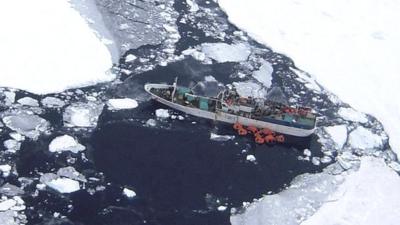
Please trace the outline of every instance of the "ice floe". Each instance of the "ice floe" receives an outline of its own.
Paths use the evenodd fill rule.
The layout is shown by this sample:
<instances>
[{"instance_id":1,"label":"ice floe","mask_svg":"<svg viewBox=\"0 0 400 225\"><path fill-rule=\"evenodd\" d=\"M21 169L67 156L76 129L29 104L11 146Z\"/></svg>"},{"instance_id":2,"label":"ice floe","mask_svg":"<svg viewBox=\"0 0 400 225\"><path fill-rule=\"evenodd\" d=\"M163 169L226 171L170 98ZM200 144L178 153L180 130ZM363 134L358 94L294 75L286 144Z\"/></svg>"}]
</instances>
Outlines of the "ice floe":
<instances>
[{"instance_id":1,"label":"ice floe","mask_svg":"<svg viewBox=\"0 0 400 225\"><path fill-rule=\"evenodd\" d=\"M157 109L155 112L156 116L159 118L165 118L163 119L168 118L170 117L169 111L166 109Z\"/></svg>"},{"instance_id":2,"label":"ice floe","mask_svg":"<svg viewBox=\"0 0 400 225\"><path fill-rule=\"evenodd\" d=\"M61 177L63 177L70 178L70 179L82 182L87 182L87 180L84 175L81 174L72 167L70 166L61 168L57 171L57 175Z\"/></svg>"},{"instance_id":3,"label":"ice floe","mask_svg":"<svg viewBox=\"0 0 400 225\"><path fill-rule=\"evenodd\" d=\"M50 142L49 147L49 151L52 152L59 152L70 151L74 153L77 153L81 151L85 150L85 146L81 145L76 139L68 135L64 135L55 138Z\"/></svg>"},{"instance_id":4,"label":"ice floe","mask_svg":"<svg viewBox=\"0 0 400 225\"><path fill-rule=\"evenodd\" d=\"M157 124L156 120L152 119L148 119L145 124L146 126L153 127L157 125Z\"/></svg>"},{"instance_id":5,"label":"ice floe","mask_svg":"<svg viewBox=\"0 0 400 225\"><path fill-rule=\"evenodd\" d=\"M8 177L10 175L12 168L11 166L7 164L2 164L4 165L0 165L0 172L1 172L3 177Z\"/></svg>"},{"instance_id":6,"label":"ice floe","mask_svg":"<svg viewBox=\"0 0 400 225\"><path fill-rule=\"evenodd\" d=\"M124 188L123 191L123 193L126 197L131 198L135 197L136 195L136 194L133 190L126 188Z\"/></svg>"},{"instance_id":7,"label":"ice floe","mask_svg":"<svg viewBox=\"0 0 400 225\"><path fill-rule=\"evenodd\" d=\"M136 100L129 98L123 98L119 99L109 99L107 104L109 109L112 110L116 110L131 109L135 108L138 106L138 102Z\"/></svg>"},{"instance_id":8,"label":"ice floe","mask_svg":"<svg viewBox=\"0 0 400 225\"><path fill-rule=\"evenodd\" d=\"M246 97L263 98L266 96L267 92L265 88L261 87L262 86L258 84L251 81L246 81L244 82L234 82L233 84L236 89L238 94L242 97Z\"/></svg>"},{"instance_id":9,"label":"ice floe","mask_svg":"<svg viewBox=\"0 0 400 225\"><path fill-rule=\"evenodd\" d=\"M78 181L67 178L57 178L55 179L50 181L46 183L47 186L61 193L71 193L80 190L80 186Z\"/></svg>"},{"instance_id":10,"label":"ice floe","mask_svg":"<svg viewBox=\"0 0 400 225\"><path fill-rule=\"evenodd\" d=\"M46 107L53 108L60 108L64 106L65 104L66 103L62 100L58 98L54 97L52 97L48 96L41 100L42 105Z\"/></svg>"},{"instance_id":11,"label":"ice floe","mask_svg":"<svg viewBox=\"0 0 400 225\"><path fill-rule=\"evenodd\" d=\"M40 135L42 133L50 129L50 124L44 119L36 115L23 112L15 114L14 114L3 117L3 121L6 126L22 135L30 138L36 140Z\"/></svg>"},{"instance_id":12,"label":"ice floe","mask_svg":"<svg viewBox=\"0 0 400 225\"><path fill-rule=\"evenodd\" d=\"M17 100L17 101L19 104L28 106L37 107L39 106L39 102L37 100L30 97L24 97Z\"/></svg>"},{"instance_id":13,"label":"ice floe","mask_svg":"<svg viewBox=\"0 0 400 225\"><path fill-rule=\"evenodd\" d=\"M263 84L263 86L268 88L271 86L272 82L272 77L273 69L272 65L268 62L264 60L263 60L262 64L259 69L253 72L252 76L261 83Z\"/></svg>"},{"instance_id":14,"label":"ice floe","mask_svg":"<svg viewBox=\"0 0 400 225\"><path fill-rule=\"evenodd\" d=\"M102 112L104 105L105 104L94 102L90 102L86 103L75 103L71 105L66 108L63 115L63 119L65 123L65 126L70 127L96 127L97 125L98 118Z\"/></svg>"},{"instance_id":15,"label":"ice floe","mask_svg":"<svg viewBox=\"0 0 400 225\"><path fill-rule=\"evenodd\" d=\"M343 119L355 122L365 123L368 122L366 115L351 108L340 108L338 112L339 116L341 116Z\"/></svg>"},{"instance_id":16,"label":"ice floe","mask_svg":"<svg viewBox=\"0 0 400 225\"><path fill-rule=\"evenodd\" d=\"M325 132L328 134L333 141L335 145L339 150L343 148L344 144L346 143L347 137L347 126L345 125L336 125L334 126L324 127Z\"/></svg>"},{"instance_id":17,"label":"ice floe","mask_svg":"<svg viewBox=\"0 0 400 225\"><path fill-rule=\"evenodd\" d=\"M378 135L373 133L369 130L361 126L359 126L349 134L349 139L348 141L351 147L355 149L368 150L373 149L378 147L382 147L383 141L382 137Z\"/></svg>"},{"instance_id":18,"label":"ice floe","mask_svg":"<svg viewBox=\"0 0 400 225\"><path fill-rule=\"evenodd\" d=\"M127 63L128 62L132 62L138 58L136 56L132 54L128 54L125 58L125 62Z\"/></svg>"},{"instance_id":19,"label":"ice floe","mask_svg":"<svg viewBox=\"0 0 400 225\"><path fill-rule=\"evenodd\" d=\"M229 62L239 62L247 60L251 52L250 47L245 44L241 43L237 44L231 44L231 45L224 43L205 43L201 45L202 49L202 50L206 55L206 56L211 58L215 60L220 63Z\"/></svg>"},{"instance_id":20,"label":"ice floe","mask_svg":"<svg viewBox=\"0 0 400 225\"><path fill-rule=\"evenodd\" d=\"M247 161L254 162L256 161L256 157L253 155L247 155L246 158Z\"/></svg>"}]
</instances>

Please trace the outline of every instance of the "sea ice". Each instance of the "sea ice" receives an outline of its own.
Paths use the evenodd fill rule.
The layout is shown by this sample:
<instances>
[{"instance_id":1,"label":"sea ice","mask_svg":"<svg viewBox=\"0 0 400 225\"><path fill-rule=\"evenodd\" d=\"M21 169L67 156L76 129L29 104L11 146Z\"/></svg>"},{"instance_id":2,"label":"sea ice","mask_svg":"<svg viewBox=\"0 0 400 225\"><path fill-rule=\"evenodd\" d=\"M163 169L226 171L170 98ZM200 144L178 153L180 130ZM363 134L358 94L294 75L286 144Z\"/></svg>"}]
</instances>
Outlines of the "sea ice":
<instances>
[{"instance_id":1,"label":"sea ice","mask_svg":"<svg viewBox=\"0 0 400 225\"><path fill-rule=\"evenodd\" d=\"M335 145L339 150L342 149L342 148L346 142L347 138L347 129L346 125L338 125L334 126L324 127L324 129L326 132L331 138L335 144Z\"/></svg>"},{"instance_id":2,"label":"sea ice","mask_svg":"<svg viewBox=\"0 0 400 225\"><path fill-rule=\"evenodd\" d=\"M157 109L155 112L156 116L159 118L169 118L170 116L169 111L166 109Z\"/></svg>"},{"instance_id":3,"label":"sea ice","mask_svg":"<svg viewBox=\"0 0 400 225\"><path fill-rule=\"evenodd\" d=\"M122 98L120 99L109 99L107 104L110 110L116 110L131 109L136 108L138 105L137 101L133 99L127 98Z\"/></svg>"},{"instance_id":4,"label":"sea ice","mask_svg":"<svg viewBox=\"0 0 400 225\"><path fill-rule=\"evenodd\" d=\"M265 97L267 93L266 89L261 87L262 86L258 84L251 81L247 81L245 82L233 82L233 86L234 85L236 89L238 94L242 97L248 97L261 98L265 98Z\"/></svg>"},{"instance_id":5,"label":"sea ice","mask_svg":"<svg viewBox=\"0 0 400 225\"><path fill-rule=\"evenodd\" d=\"M0 60L2 64L2 71L0 75L0 85L26 90L38 94L44 94L63 91L69 88L85 86L114 80L116 76L108 71L112 66L112 57L106 46L96 35L85 20L68 0L55 1L51 0L43 0L38 2L19 0L4 0L0 9L0 27L2 27L2 34L0 38ZM92 21L97 24L103 21Z\"/></svg>"},{"instance_id":6,"label":"sea ice","mask_svg":"<svg viewBox=\"0 0 400 225\"><path fill-rule=\"evenodd\" d=\"M5 195L10 197L19 195L23 195L25 192L20 188L14 185L7 183L0 187L0 194Z\"/></svg>"},{"instance_id":7,"label":"sea ice","mask_svg":"<svg viewBox=\"0 0 400 225\"><path fill-rule=\"evenodd\" d=\"M71 105L66 108L64 113L63 115L63 119L65 123L65 126L70 127L96 127L97 125L98 118L102 112L104 105L101 103L91 102L87 102L89 103L76 103Z\"/></svg>"},{"instance_id":8,"label":"sea ice","mask_svg":"<svg viewBox=\"0 0 400 225\"><path fill-rule=\"evenodd\" d=\"M1 172L3 177L8 177L10 174L12 167L10 165L6 164L2 165L0 165L0 172Z\"/></svg>"},{"instance_id":9,"label":"sea ice","mask_svg":"<svg viewBox=\"0 0 400 225\"><path fill-rule=\"evenodd\" d=\"M380 147L383 145L382 137L378 135L373 133L369 130L361 126L359 126L349 134L349 143L352 148L365 150Z\"/></svg>"},{"instance_id":10,"label":"sea ice","mask_svg":"<svg viewBox=\"0 0 400 225\"><path fill-rule=\"evenodd\" d=\"M132 54L128 54L125 58L125 62L128 63L128 62L132 62L138 58L136 56Z\"/></svg>"},{"instance_id":11,"label":"sea ice","mask_svg":"<svg viewBox=\"0 0 400 225\"><path fill-rule=\"evenodd\" d=\"M136 193L134 191L127 188L124 188L123 191L123 193L126 197L131 198L135 197L136 195Z\"/></svg>"},{"instance_id":12,"label":"sea ice","mask_svg":"<svg viewBox=\"0 0 400 225\"><path fill-rule=\"evenodd\" d=\"M211 58L215 60L220 63L229 62L239 62L247 60L251 52L250 47L245 44L241 43L237 44L231 44L231 45L224 43L205 43L201 45L202 49L202 50L206 55L206 56Z\"/></svg>"},{"instance_id":13,"label":"sea ice","mask_svg":"<svg viewBox=\"0 0 400 225\"><path fill-rule=\"evenodd\" d=\"M41 100L41 102L45 107L54 108L60 108L64 106L65 104L65 102L58 98L52 97L45 97L45 98Z\"/></svg>"},{"instance_id":14,"label":"sea ice","mask_svg":"<svg viewBox=\"0 0 400 225\"><path fill-rule=\"evenodd\" d=\"M252 76L266 87L268 88L271 86L272 82L272 77L273 69L272 65L268 62L264 60L263 61L261 67L257 70L253 72Z\"/></svg>"},{"instance_id":15,"label":"sea ice","mask_svg":"<svg viewBox=\"0 0 400 225\"><path fill-rule=\"evenodd\" d=\"M60 136L53 139L49 145L49 151L52 152L57 152L70 151L74 153L77 153L81 151L85 150L85 146L81 145L76 139L68 135L62 135L64 136Z\"/></svg>"},{"instance_id":16,"label":"sea ice","mask_svg":"<svg viewBox=\"0 0 400 225\"><path fill-rule=\"evenodd\" d=\"M61 193L71 193L80 190L79 182L68 178L57 178L46 183L47 186Z\"/></svg>"},{"instance_id":17,"label":"sea ice","mask_svg":"<svg viewBox=\"0 0 400 225\"><path fill-rule=\"evenodd\" d=\"M17 202L13 199L7 199L7 200L0 202L0 211L4 211L8 210L17 204Z\"/></svg>"},{"instance_id":18,"label":"sea ice","mask_svg":"<svg viewBox=\"0 0 400 225\"><path fill-rule=\"evenodd\" d=\"M50 128L50 124L44 119L38 116L33 114L23 113L18 113L20 114L15 114L3 117L3 121L6 126L22 135L23 135L35 140L38 138L41 133L46 131Z\"/></svg>"},{"instance_id":19,"label":"sea ice","mask_svg":"<svg viewBox=\"0 0 400 225\"><path fill-rule=\"evenodd\" d=\"M340 108L338 112L339 116L341 116L343 119L355 122L365 123L369 121L368 120L365 115L365 114L362 113L354 110L355 109L349 108Z\"/></svg>"},{"instance_id":20,"label":"sea ice","mask_svg":"<svg viewBox=\"0 0 400 225\"><path fill-rule=\"evenodd\" d=\"M69 166L67 167L60 168L57 172L57 175L61 177L63 177L70 178L70 179L82 182L87 182L87 180L84 175L83 175L77 171L73 167Z\"/></svg>"},{"instance_id":21,"label":"sea ice","mask_svg":"<svg viewBox=\"0 0 400 225\"><path fill-rule=\"evenodd\" d=\"M247 161L254 162L256 161L256 157L253 155L247 155L246 158Z\"/></svg>"},{"instance_id":22,"label":"sea ice","mask_svg":"<svg viewBox=\"0 0 400 225\"><path fill-rule=\"evenodd\" d=\"M25 105L34 107L38 107L39 105L38 101L37 100L30 97L24 97L19 99L18 98L17 102L22 105Z\"/></svg>"}]
</instances>

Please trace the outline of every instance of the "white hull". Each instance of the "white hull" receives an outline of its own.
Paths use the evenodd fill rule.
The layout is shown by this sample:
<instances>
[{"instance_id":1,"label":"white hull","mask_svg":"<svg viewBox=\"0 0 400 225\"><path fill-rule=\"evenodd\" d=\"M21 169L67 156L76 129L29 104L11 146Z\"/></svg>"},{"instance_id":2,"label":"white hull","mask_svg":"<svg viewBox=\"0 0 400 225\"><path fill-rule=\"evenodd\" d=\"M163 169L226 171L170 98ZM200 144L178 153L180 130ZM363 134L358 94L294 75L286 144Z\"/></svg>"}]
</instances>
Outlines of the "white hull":
<instances>
[{"instance_id":1,"label":"white hull","mask_svg":"<svg viewBox=\"0 0 400 225\"><path fill-rule=\"evenodd\" d=\"M219 121L233 124L237 122L243 125L248 126L254 126L258 128L267 128L276 132L289 135L300 137L305 137L309 136L314 133L315 128L313 129L304 129L293 127L286 126L278 124L262 121L256 120L249 118L235 115L223 112L222 111L212 112L207 111L196 108L188 107L180 105L162 98L150 92L150 88L167 88L172 87L172 85L160 84L146 84L145 89L152 97L154 99L159 102L172 108L186 113L195 116L217 121Z\"/></svg>"}]
</instances>

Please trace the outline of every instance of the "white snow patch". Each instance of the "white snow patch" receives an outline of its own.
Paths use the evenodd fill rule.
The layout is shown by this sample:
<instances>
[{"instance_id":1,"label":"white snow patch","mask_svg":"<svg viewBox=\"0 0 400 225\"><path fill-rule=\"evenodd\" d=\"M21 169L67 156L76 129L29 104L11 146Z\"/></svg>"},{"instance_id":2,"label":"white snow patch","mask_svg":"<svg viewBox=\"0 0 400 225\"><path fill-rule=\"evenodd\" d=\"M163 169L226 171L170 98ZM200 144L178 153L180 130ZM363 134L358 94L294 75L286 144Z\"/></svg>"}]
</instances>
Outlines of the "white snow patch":
<instances>
[{"instance_id":1,"label":"white snow patch","mask_svg":"<svg viewBox=\"0 0 400 225\"><path fill-rule=\"evenodd\" d=\"M343 119L355 122L365 123L368 122L366 115L351 108L340 108L338 112L339 116L341 116Z\"/></svg>"},{"instance_id":2,"label":"white snow patch","mask_svg":"<svg viewBox=\"0 0 400 225\"><path fill-rule=\"evenodd\" d=\"M166 109L157 109L155 112L156 116L159 118L169 118L170 116L169 111Z\"/></svg>"},{"instance_id":3,"label":"white snow patch","mask_svg":"<svg viewBox=\"0 0 400 225\"><path fill-rule=\"evenodd\" d=\"M38 94L44 94L63 91L69 88L85 86L108 81L115 79L115 75L108 70L112 67L112 57L106 46L97 36L68 0L55 1L51 0L43 0L39 2L19 0L4 0L0 9L0 26L2 30L0 37L0 60L2 64L2 71L0 75L0 86L12 87L26 90Z\"/></svg>"},{"instance_id":4,"label":"white snow patch","mask_svg":"<svg viewBox=\"0 0 400 225\"><path fill-rule=\"evenodd\" d=\"M261 67L256 71L253 72L252 76L257 80L262 83L265 87L269 88L271 86L272 82L272 77L273 69L272 65L268 62L264 60L263 61Z\"/></svg>"},{"instance_id":5,"label":"white snow patch","mask_svg":"<svg viewBox=\"0 0 400 225\"><path fill-rule=\"evenodd\" d=\"M81 145L76 139L68 135L64 135L55 138L52 140L49 146L49 151L52 152L59 152L70 151L74 153L77 153L81 151L85 150L85 146Z\"/></svg>"},{"instance_id":6,"label":"white snow patch","mask_svg":"<svg viewBox=\"0 0 400 225\"><path fill-rule=\"evenodd\" d=\"M344 144L346 143L347 137L347 129L346 125L338 125L334 126L324 127L324 129L326 132L331 138L339 150L343 148Z\"/></svg>"},{"instance_id":7,"label":"white snow patch","mask_svg":"<svg viewBox=\"0 0 400 225\"><path fill-rule=\"evenodd\" d=\"M202 49L202 50L206 55L206 56L211 58L215 60L220 63L229 62L239 62L247 60L251 52L251 51L248 45L242 43L236 44L231 44L231 45L224 43L205 43L201 45Z\"/></svg>"},{"instance_id":8,"label":"white snow patch","mask_svg":"<svg viewBox=\"0 0 400 225\"><path fill-rule=\"evenodd\" d=\"M349 143L352 148L361 149L363 150L376 148L377 147L381 147L383 143L382 138L382 137L378 135L373 133L369 130L363 127L359 126L349 134Z\"/></svg>"},{"instance_id":9,"label":"white snow patch","mask_svg":"<svg viewBox=\"0 0 400 225\"><path fill-rule=\"evenodd\" d=\"M61 193L71 193L80 190L79 182L68 178L57 178L46 183L47 186Z\"/></svg>"},{"instance_id":10,"label":"white snow patch","mask_svg":"<svg viewBox=\"0 0 400 225\"><path fill-rule=\"evenodd\" d=\"M110 110L114 110L131 109L135 108L138 106L138 102L136 100L128 98L124 98L120 99L112 99L108 100L108 106Z\"/></svg>"},{"instance_id":11,"label":"white snow patch","mask_svg":"<svg viewBox=\"0 0 400 225\"><path fill-rule=\"evenodd\" d=\"M398 26L400 6L397 1L368 0L364 2L343 0L331 0L323 1L313 0L305 1L285 0L277 1L267 0L263 1L255 0L242 1L218 0L219 5L226 11L230 21L247 32L259 41L265 43L270 46L276 51L284 53L293 59L297 67L315 76L320 84L324 86L337 95L342 100L359 110L375 116L383 125L390 137L390 145L400 155L400 130L398 126L400 122L400 101L396 100L400 86L400 65L397 60L400 56L400 30Z\"/></svg>"},{"instance_id":12,"label":"white snow patch","mask_svg":"<svg viewBox=\"0 0 400 225\"><path fill-rule=\"evenodd\" d=\"M126 197L131 198L135 197L136 195L136 193L134 191L127 188L124 188L123 191L123 193Z\"/></svg>"}]
</instances>

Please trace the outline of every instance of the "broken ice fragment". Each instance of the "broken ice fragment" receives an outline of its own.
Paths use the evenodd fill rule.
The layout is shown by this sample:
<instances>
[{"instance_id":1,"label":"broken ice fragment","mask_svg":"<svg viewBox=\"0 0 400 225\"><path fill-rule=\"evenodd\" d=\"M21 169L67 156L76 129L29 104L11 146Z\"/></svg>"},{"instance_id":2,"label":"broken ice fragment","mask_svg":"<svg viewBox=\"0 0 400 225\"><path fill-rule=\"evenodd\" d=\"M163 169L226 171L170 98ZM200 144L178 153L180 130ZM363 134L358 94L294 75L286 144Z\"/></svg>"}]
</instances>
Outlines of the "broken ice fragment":
<instances>
[{"instance_id":1,"label":"broken ice fragment","mask_svg":"<svg viewBox=\"0 0 400 225\"><path fill-rule=\"evenodd\" d=\"M214 133L210 133L210 139L216 141L225 141L232 140L236 137L233 135L219 135Z\"/></svg>"},{"instance_id":2,"label":"broken ice fragment","mask_svg":"<svg viewBox=\"0 0 400 225\"><path fill-rule=\"evenodd\" d=\"M20 114L11 115L3 117L3 121L6 126L22 135L23 135L35 140L41 135L39 134L46 131L50 128L50 124L45 120L37 115L24 113L20 113Z\"/></svg>"},{"instance_id":3,"label":"broken ice fragment","mask_svg":"<svg viewBox=\"0 0 400 225\"><path fill-rule=\"evenodd\" d=\"M80 190L79 182L68 178L58 178L54 180L52 180L46 183L47 186L61 193L71 193Z\"/></svg>"},{"instance_id":4,"label":"broken ice fragment","mask_svg":"<svg viewBox=\"0 0 400 225\"><path fill-rule=\"evenodd\" d=\"M73 167L69 166L69 167L60 168L57 172L57 175L61 177L64 177L69 178L74 180L83 182L87 182L87 180L84 175L83 175L77 171Z\"/></svg>"},{"instance_id":5,"label":"broken ice fragment","mask_svg":"<svg viewBox=\"0 0 400 225\"><path fill-rule=\"evenodd\" d=\"M100 103L90 102L86 103L88 104L83 103L79 103L73 104L67 107L63 115L63 119L65 123L65 126L70 127L96 127L97 125L98 118L102 112L103 108L104 105Z\"/></svg>"},{"instance_id":6,"label":"broken ice fragment","mask_svg":"<svg viewBox=\"0 0 400 225\"><path fill-rule=\"evenodd\" d=\"M256 157L253 155L247 155L246 158L247 161L254 162L256 161Z\"/></svg>"},{"instance_id":7,"label":"broken ice fragment","mask_svg":"<svg viewBox=\"0 0 400 225\"><path fill-rule=\"evenodd\" d=\"M25 105L34 107L38 107L39 105L38 101L37 100L30 97L24 97L19 99L18 98L17 102L22 105Z\"/></svg>"},{"instance_id":8,"label":"broken ice fragment","mask_svg":"<svg viewBox=\"0 0 400 225\"><path fill-rule=\"evenodd\" d=\"M6 164L2 165L0 165L0 172L2 173L3 177L8 177L10 174L12 167L10 165Z\"/></svg>"},{"instance_id":9,"label":"broken ice fragment","mask_svg":"<svg viewBox=\"0 0 400 225\"><path fill-rule=\"evenodd\" d=\"M170 117L169 111L166 109L157 109L155 112L156 116L159 118L165 118L163 119L168 118Z\"/></svg>"},{"instance_id":10,"label":"broken ice fragment","mask_svg":"<svg viewBox=\"0 0 400 225\"><path fill-rule=\"evenodd\" d=\"M382 137L378 135L373 133L369 130L363 127L359 126L349 134L349 143L352 148L365 150L377 148L382 146L383 142Z\"/></svg>"},{"instance_id":11,"label":"broken ice fragment","mask_svg":"<svg viewBox=\"0 0 400 225\"><path fill-rule=\"evenodd\" d=\"M338 125L334 126L324 127L324 129L329 136L330 136L333 141L335 145L339 150L342 149L347 139L347 129L346 125Z\"/></svg>"},{"instance_id":12,"label":"broken ice fragment","mask_svg":"<svg viewBox=\"0 0 400 225\"><path fill-rule=\"evenodd\" d=\"M16 205L18 203L13 199L10 199L0 202L0 211L4 211L8 210L12 207Z\"/></svg>"},{"instance_id":13,"label":"broken ice fragment","mask_svg":"<svg viewBox=\"0 0 400 225\"><path fill-rule=\"evenodd\" d=\"M124 188L123 191L123 193L126 197L131 198L135 197L136 195L136 193L134 191L127 188Z\"/></svg>"},{"instance_id":14,"label":"broken ice fragment","mask_svg":"<svg viewBox=\"0 0 400 225\"><path fill-rule=\"evenodd\" d=\"M59 152L70 151L74 153L77 153L81 151L85 150L85 146L81 145L76 139L68 135L64 135L55 138L52 140L49 146L49 151L52 152Z\"/></svg>"},{"instance_id":15,"label":"broken ice fragment","mask_svg":"<svg viewBox=\"0 0 400 225\"><path fill-rule=\"evenodd\" d=\"M247 60L251 52L251 51L248 45L242 43L236 44L231 44L231 45L224 43L205 43L201 45L202 49L202 50L206 55L207 56L215 60L220 63L229 62L239 62Z\"/></svg>"},{"instance_id":16,"label":"broken ice fragment","mask_svg":"<svg viewBox=\"0 0 400 225\"><path fill-rule=\"evenodd\" d=\"M60 99L53 97L45 97L45 98L41 100L41 102L45 107L54 108L60 108L64 106L65 104L65 102Z\"/></svg>"},{"instance_id":17,"label":"broken ice fragment","mask_svg":"<svg viewBox=\"0 0 400 225\"><path fill-rule=\"evenodd\" d=\"M339 116L341 116L343 119L355 122L365 123L369 121L368 120L366 116L362 113L355 110L351 108L340 108L338 112Z\"/></svg>"},{"instance_id":18,"label":"broken ice fragment","mask_svg":"<svg viewBox=\"0 0 400 225\"><path fill-rule=\"evenodd\" d=\"M132 54L128 54L125 58L125 61L126 63L131 62L137 59L137 57L136 56Z\"/></svg>"},{"instance_id":19,"label":"broken ice fragment","mask_svg":"<svg viewBox=\"0 0 400 225\"><path fill-rule=\"evenodd\" d=\"M268 62L264 60L263 60L262 64L258 70L253 72L252 76L266 87L268 88L271 86L272 82L272 77L273 69L272 65Z\"/></svg>"},{"instance_id":20,"label":"broken ice fragment","mask_svg":"<svg viewBox=\"0 0 400 225\"><path fill-rule=\"evenodd\" d=\"M123 98L119 99L110 99L107 104L109 109L112 110L116 110L131 109L136 108L138 105L137 101L133 99L127 98Z\"/></svg>"}]
</instances>

